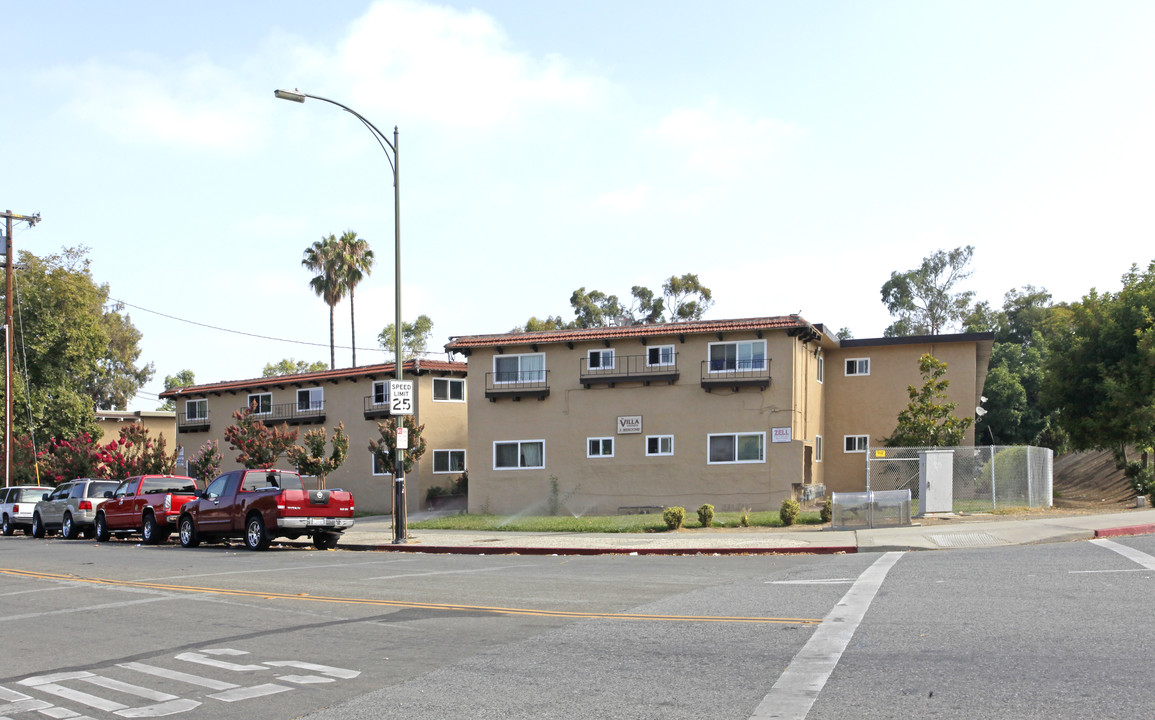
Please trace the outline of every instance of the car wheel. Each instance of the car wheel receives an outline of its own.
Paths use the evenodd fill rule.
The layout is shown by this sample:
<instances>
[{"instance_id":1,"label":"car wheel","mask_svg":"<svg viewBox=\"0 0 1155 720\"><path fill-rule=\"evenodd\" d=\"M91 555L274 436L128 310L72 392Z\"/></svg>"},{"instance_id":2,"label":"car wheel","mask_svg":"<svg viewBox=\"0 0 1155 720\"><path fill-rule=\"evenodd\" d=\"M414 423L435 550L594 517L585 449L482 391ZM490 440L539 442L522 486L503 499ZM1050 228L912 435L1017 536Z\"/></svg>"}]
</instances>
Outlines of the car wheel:
<instances>
[{"instance_id":1,"label":"car wheel","mask_svg":"<svg viewBox=\"0 0 1155 720\"><path fill-rule=\"evenodd\" d=\"M327 550L334 549L337 545L340 535L335 533L317 533L312 537L313 545L320 550Z\"/></svg>"},{"instance_id":2,"label":"car wheel","mask_svg":"<svg viewBox=\"0 0 1155 720\"><path fill-rule=\"evenodd\" d=\"M250 550L258 551L267 549L270 543L270 540L261 515L254 514L247 519L245 529L245 534L244 538L245 544Z\"/></svg>"},{"instance_id":3,"label":"car wheel","mask_svg":"<svg viewBox=\"0 0 1155 720\"><path fill-rule=\"evenodd\" d=\"M153 513L150 512L144 516L142 524L142 538L145 544L156 544L161 542L161 531Z\"/></svg>"},{"instance_id":4,"label":"car wheel","mask_svg":"<svg viewBox=\"0 0 1155 720\"><path fill-rule=\"evenodd\" d=\"M70 513L65 513L62 523L60 533L61 537L71 540L77 538L79 534L76 526Z\"/></svg>"},{"instance_id":5,"label":"car wheel","mask_svg":"<svg viewBox=\"0 0 1155 720\"><path fill-rule=\"evenodd\" d=\"M106 542L110 540L111 536L104 513L98 513L94 526L94 533L95 539L99 542Z\"/></svg>"},{"instance_id":6,"label":"car wheel","mask_svg":"<svg viewBox=\"0 0 1155 720\"><path fill-rule=\"evenodd\" d=\"M46 529L40 516L37 512L33 517L32 528L32 536L35 538L44 538L46 534Z\"/></svg>"},{"instance_id":7,"label":"car wheel","mask_svg":"<svg viewBox=\"0 0 1155 720\"><path fill-rule=\"evenodd\" d=\"M196 548L200 543L195 524L191 516L181 516L179 523L179 538L181 546L187 548Z\"/></svg>"},{"instance_id":8,"label":"car wheel","mask_svg":"<svg viewBox=\"0 0 1155 720\"><path fill-rule=\"evenodd\" d=\"M14 532L14 528L8 515L4 515L2 523L2 527L0 527L0 532L5 536L11 536Z\"/></svg>"}]
</instances>

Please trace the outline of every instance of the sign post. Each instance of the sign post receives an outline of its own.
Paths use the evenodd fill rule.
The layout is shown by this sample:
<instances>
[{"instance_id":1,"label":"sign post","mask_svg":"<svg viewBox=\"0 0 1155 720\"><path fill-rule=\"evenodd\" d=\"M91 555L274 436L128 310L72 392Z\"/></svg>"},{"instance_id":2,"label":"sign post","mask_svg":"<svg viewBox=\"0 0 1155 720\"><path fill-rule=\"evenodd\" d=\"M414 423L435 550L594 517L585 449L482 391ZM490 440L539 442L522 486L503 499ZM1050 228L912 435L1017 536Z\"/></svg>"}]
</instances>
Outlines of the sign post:
<instances>
[{"instance_id":1,"label":"sign post","mask_svg":"<svg viewBox=\"0 0 1155 720\"><path fill-rule=\"evenodd\" d=\"M396 430L394 466L394 507L393 512L394 544L404 543L406 539L406 500L405 496L404 467L405 451L408 447L407 429L403 425L404 417L414 415L414 381L392 380L389 383L389 397L390 415L394 418Z\"/></svg>"}]
</instances>

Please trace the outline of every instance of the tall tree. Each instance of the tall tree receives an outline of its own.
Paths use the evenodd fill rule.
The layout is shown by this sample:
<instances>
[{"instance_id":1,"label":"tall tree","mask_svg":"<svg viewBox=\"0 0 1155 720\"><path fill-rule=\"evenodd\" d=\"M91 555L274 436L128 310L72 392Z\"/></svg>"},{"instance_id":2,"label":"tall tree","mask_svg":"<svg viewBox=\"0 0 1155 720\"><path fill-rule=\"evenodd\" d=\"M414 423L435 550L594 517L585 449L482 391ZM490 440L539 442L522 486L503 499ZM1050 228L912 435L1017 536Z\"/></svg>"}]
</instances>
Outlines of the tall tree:
<instances>
[{"instance_id":1,"label":"tall tree","mask_svg":"<svg viewBox=\"0 0 1155 720\"><path fill-rule=\"evenodd\" d=\"M331 443L331 451L327 457L324 450L329 437L323 427L312 429L305 434L303 446L293 445L286 450L290 461L297 469L300 474L318 478L318 489L326 489L326 477L340 467L347 457L349 441L342 422L335 427Z\"/></svg>"},{"instance_id":2,"label":"tall tree","mask_svg":"<svg viewBox=\"0 0 1155 720\"><path fill-rule=\"evenodd\" d=\"M266 378L277 377L312 372L325 371L329 367L322 361L309 362L292 358L285 358L276 363L267 363L263 368L261 377Z\"/></svg>"},{"instance_id":3,"label":"tall tree","mask_svg":"<svg viewBox=\"0 0 1155 720\"><path fill-rule=\"evenodd\" d=\"M921 386L908 386L909 405L899 413L896 429L884 442L889 447L940 447L961 445L967 430L974 420L970 417L959 418L955 413L957 403L945 402L949 381L943 377L947 370L947 364L928 354L923 354L918 362L923 381Z\"/></svg>"},{"instance_id":4,"label":"tall tree","mask_svg":"<svg viewBox=\"0 0 1155 720\"><path fill-rule=\"evenodd\" d=\"M434 322L426 315L422 314L412 323L402 322L402 361L416 357L423 353L427 350L428 340L432 332ZM378 337L379 343L385 352L396 354L396 340L394 323L390 323L381 332Z\"/></svg>"},{"instance_id":5,"label":"tall tree","mask_svg":"<svg viewBox=\"0 0 1155 720\"><path fill-rule=\"evenodd\" d=\"M315 242L305 250L302 265L310 271L317 273L310 281L310 286L319 297L329 306L330 326L331 369L335 369L335 330L334 313L335 307L343 297L346 290L344 278L341 272L341 266L339 242L336 236L332 234Z\"/></svg>"},{"instance_id":6,"label":"tall tree","mask_svg":"<svg viewBox=\"0 0 1155 720\"><path fill-rule=\"evenodd\" d=\"M232 449L238 451L236 461L245 467L251 469L271 469L295 442L298 435L297 430L289 430L287 425L271 428L252 416L253 408L248 407L233 413L235 423L225 428L224 437Z\"/></svg>"},{"instance_id":7,"label":"tall tree","mask_svg":"<svg viewBox=\"0 0 1155 720\"><path fill-rule=\"evenodd\" d=\"M688 273L680 277L672 276L663 284L664 304L671 321L700 320L713 303L711 290L701 284L696 274ZM635 295L638 288L635 287Z\"/></svg>"},{"instance_id":8,"label":"tall tree","mask_svg":"<svg viewBox=\"0 0 1155 720\"><path fill-rule=\"evenodd\" d=\"M975 247L969 245L948 251L940 250L925 258L918 268L904 272L894 271L881 289L882 301L896 320L883 333L888 337L939 334L953 326L959 325L969 314L974 293L970 291L956 291L956 286L973 274L969 267Z\"/></svg>"},{"instance_id":9,"label":"tall tree","mask_svg":"<svg viewBox=\"0 0 1155 720\"><path fill-rule=\"evenodd\" d=\"M179 388L189 387L195 385L195 375L193 371L188 369L183 369L175 375L167 375L164 379L164 390L167 391ZM174 400L170 399L157 408L160 410L175 411L176 408Z\"/></svg>"},{"instance_id":10,"label":"tall tree","mask_svg":"<svg viewBox=\"0 0 1155 720\"><path fill-rule=\"evenodd\" d=\"M393 474L396 462L396 438L397 418L393 417L384 422L377 422L380 440L370 440L368 448L373 455L381 462L387 474ZM412 415L400 416L404 419L402 425L408 432L408 448L405 453L404 462L404 470L406 474L411 473L416 464L425 453L427 446L426 440L422 436L425 425L417 425Z\"/></svg>"},{"instance_id":11,"label":"tall tree","mask_svg":"<svg viewBox=\"0 0 1155 720\"><path fill-rule=\"evenodd\" d=\"M154 374L154 368L151 363L139 366L141 332L133 325L128 315L122 315L123 305L118 303L111 309L104 310L101 319L108 338L108 344L98 361L96 371L87 383L89 393L93 398L97 409L114 410L125 410L138 389L150 381Z\"/></svg>"},{"instance_id":12,"label":"tall tree","mask_svg":"<svg viewBox=\"0 0 1155 720\"><path fill-rule=\"evenodd\" d=\"M356 286L367 276L371 273L374 262L374 255L366 240L358 237L356 233L348 229L338 240L339 258L339 268L338 273L349 295L350 303L352 366L356 367L355 313L354 306L354 291Z\"/></svg>"}]
</instances>

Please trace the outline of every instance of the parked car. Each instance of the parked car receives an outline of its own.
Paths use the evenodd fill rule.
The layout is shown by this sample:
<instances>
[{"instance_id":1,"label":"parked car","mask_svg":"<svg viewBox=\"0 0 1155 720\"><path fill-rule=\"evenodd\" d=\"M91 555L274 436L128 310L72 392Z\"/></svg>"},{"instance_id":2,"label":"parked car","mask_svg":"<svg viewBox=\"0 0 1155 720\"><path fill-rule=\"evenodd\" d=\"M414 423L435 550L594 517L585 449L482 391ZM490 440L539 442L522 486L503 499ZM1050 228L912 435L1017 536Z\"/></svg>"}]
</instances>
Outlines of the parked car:
<instances>
[{"instance_id":1,"label":"parked car","mask_svg":"<svg viewBox=\"0 0 1155 720\"><path fill-rule=\"evenodd\" d=\"M52 488L48 486L13 486L5 488L0 486L0 519L2 523L0 530L4 536L10 536L18 529L23 529L26 535L31 533L33 514L36 503L48 496Z\"/></svg>"},{"instance_id":2,"label":"parked car","mask_svg":"<svg viewBox=\"0 0 1155 720\"><path fill-rule=\"evenodd\" d=\"M265 550L274 537L297 538L308 535L318 549L331 549L336 546L342 532L354 524L354 501L351 493L342 489L306 490L298 472L268 469L231 471L215 478L198 498L186 503L180 515L178 526L181 545L187 548L195 547L204 539L242 538L250 550Z\"/></svg>"},{"instance_id":3,"label":"parked car","mask_svg":"<svg viewBox=\"0 0 1155 720\"><path fill-rule=\"evenodd\" d=\"M74 539L83 533L85 537L94 537L95 510L106 500L105 492L110 494L117 488L117 481L101 479L82 478L61 483L45 499L38 502L33 511L32 533L33 537L42 538L47 534L59 530L62 538Z\"/></svg>"},{"instance_id":4,"label":"parked car","mask_svg":"<svg viewBox=\"0 0 1155 720\"><path fill-rule=\"evenodd\" d=\"M124 535L139 532L146 544L164 543L175 529L181 508L198 494L197 482L191 477L170 475L143 475L130 478L120 483L105 502L97 508L94 523L96 539L101 542L108 541L112 535Z\"/></svg>"}]
</instances>

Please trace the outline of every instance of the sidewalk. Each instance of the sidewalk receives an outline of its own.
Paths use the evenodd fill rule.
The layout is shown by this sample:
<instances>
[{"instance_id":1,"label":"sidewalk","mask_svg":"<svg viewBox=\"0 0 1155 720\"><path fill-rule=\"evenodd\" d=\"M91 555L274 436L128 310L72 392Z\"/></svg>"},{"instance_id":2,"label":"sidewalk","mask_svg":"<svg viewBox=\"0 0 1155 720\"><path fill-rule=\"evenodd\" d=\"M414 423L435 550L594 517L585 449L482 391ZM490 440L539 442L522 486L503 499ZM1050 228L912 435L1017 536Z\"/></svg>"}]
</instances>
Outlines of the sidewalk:
<instances>
[{"instance_id":1,"label":"sidewalk","mask_svg":"<svg viewBox=\"0 0 1155 720\"><path fill-rule=\"evenodd\" d=\"M1155 533L1155 509L1140 509L1106 514L1072 515L1006 520L996 515L955 516L947 520L939 520L905 527L839 531L820 526L797 526L791 529L694 530L660 533L539 533L490 531L410 530L407 542L394 545L390 516L363 517L340 539L339 549L426 553L560 555L622 554L753 554L806 553L819 554L987 547L1025 545ZM426 513L410 513L410 523L430 516Z\"/></svg>"}]
</instances>

